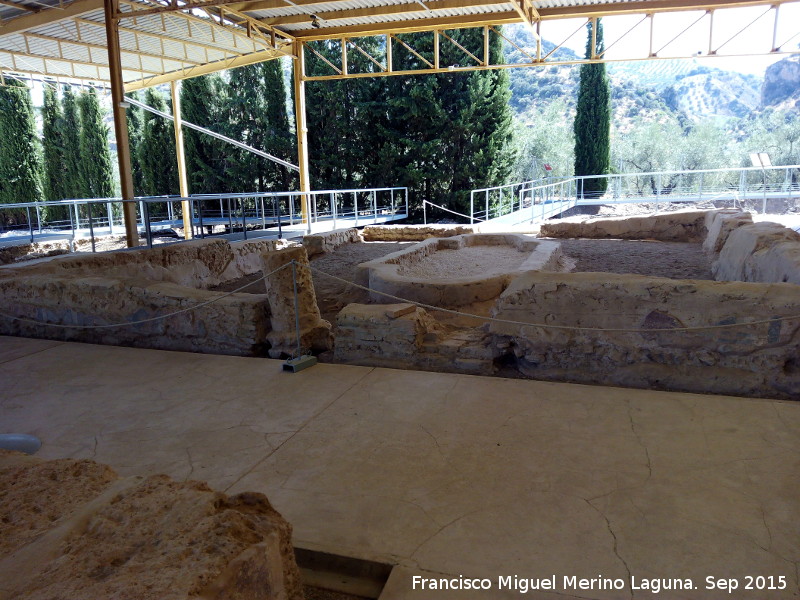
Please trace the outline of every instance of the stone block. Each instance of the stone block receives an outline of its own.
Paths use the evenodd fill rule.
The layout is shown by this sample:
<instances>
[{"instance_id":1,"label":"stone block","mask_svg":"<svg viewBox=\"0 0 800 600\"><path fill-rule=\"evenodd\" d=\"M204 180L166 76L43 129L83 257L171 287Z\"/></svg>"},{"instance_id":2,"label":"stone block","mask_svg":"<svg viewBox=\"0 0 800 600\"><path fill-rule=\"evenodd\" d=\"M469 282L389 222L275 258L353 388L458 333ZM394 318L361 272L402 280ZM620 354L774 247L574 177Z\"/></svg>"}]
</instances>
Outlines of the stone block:
<instances>
[{"instance_id":1,"label":"stone block","mask_svg":"<svg viewBox=\"0 0 800 600\"><path fill-rule=\"evenodd\" d=\"M299 313L299 339L301 350L310 350L318 352L329 350L332 346L331 324L322 319L316 300L315 292L307 255L304 247L291 247L262 254L263 265L262 270L265 275L272 273L266 281L266 295L270 307L272 331L266 336L271 346L268 352L272 358L279 358L296 353L298 336L296 313ZM297 306L295 308L295 280L296 276ZM288 266L293 260L296 264L295 268Z\"/></svg>"},{"instance_id":2,"label":"stone block","mask_svg":"<svg viewBox=\"0 0 800 600\"><path fill-rule=\"evenodd\" d=\"M710 211L706 214L705 225L708 233L703 243L703 249L710 254L717 254L721 251L731 232L740 226L752 224L752 218L750 214L734 209L722 209L724 210Z\"/></svg>"},{"instance_id":3,"label":"stone block","mask_svg":"<svg viewBox=\"0 0 800 600\"><path fill-rule=\"evenodd\" d=\"M652 239L662 241L689 242L702 242L706 236L706 227L705 223L707 211L678 211L645 216L609 218L605 219L583 220L576 218L548 221L541 225L541 237L566 238L619 239Z\"/></svg>"},{"instance_id":4,"label":"stone block","mask_svg":"<svg viewBox=\"0 0 800 600\"><path fill-rule=\"evenodd\" d=\"M785 282L800 284L800 234L777 223L761 222L753 224L741 226L730 233L718 257L711 267L716 280L760 282L768 283Z\"/></svg>"},{"instance_id":5,"label":"stone block","mask_svg":"<svg viewBox=\"0 0 800 600\"><path fill-rule=\"evenodd\" d=\"M309 257L319 254L328 253L345 244L350 243L356 243L361 241L357 228L347 228L345 229L340 229L318 234L307 235L303 237L303 244Z\"/></svg>"},{"instance_id":6,"label":"stone block","mask_svg":"<svg viewBox=\"0 0 800 600\"><path fill-rule=\"evenodd\" d=\"M0 599L23 598L34 600L57 598L134 598L144 600L207 598L224 599L303 600L300 578L291 543L291 526L273 509L265 496L248 492L232 496L213 491L205 483L194 481L176 482L163 475L118 479L110 468L90 461L66 460L43 462L30 457L23 462L13 455L0 450L0 484L4 530L0 560Z\"/></svg>"}]
</instances>

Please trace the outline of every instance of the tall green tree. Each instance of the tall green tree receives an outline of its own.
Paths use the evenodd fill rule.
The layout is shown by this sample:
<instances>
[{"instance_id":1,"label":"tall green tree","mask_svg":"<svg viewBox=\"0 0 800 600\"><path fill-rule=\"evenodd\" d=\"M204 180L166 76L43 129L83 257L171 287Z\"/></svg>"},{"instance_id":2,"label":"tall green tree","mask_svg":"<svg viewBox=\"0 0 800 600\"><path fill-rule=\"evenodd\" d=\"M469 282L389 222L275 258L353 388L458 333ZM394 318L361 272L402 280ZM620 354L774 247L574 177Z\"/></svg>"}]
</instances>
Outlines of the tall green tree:
<instances>
[{"instance_id":1,"label":"tall green tree","mask_svg":"<svg viewBox=\"0 0 800 600\"><path fill-rule=\"evenodd\" d=\"M501 71L479 72L315 82L307 86L310 156L315 187L408 186L419 207L422 199L447 204L455 210L464 211L468 208L469 189L483 185L503 183L509 175L512 165L510 94L507 75ZM408 52L402 44L394 44L394 63L397 70L412 70L428 67L420 57L433 61L433 36L429 34L406 34L397 37L415 49L417 54ZM452 31L452 38L477 56L483 52L481 31ZM442 64L463 65L471 59L455 45L442 43ZM366 72L378 68L357 53L350 53L350 72ZM335 63L341 50L337 42L319 42L314 48ZM501 40L497 36L490 43L491 60L502 60ZM365 50L375 57L385 51L381 41L371 40ZM310 65L313 74L327 74L323 62Z\"/></svg>"},{"instance_id":2,"label":"tall green tree","mask_svg":"<svg viewBox=\"0 0 800 600\"><path fill-rule=\"evenodd\" d=\"M143 115L143 123L142 134L138 149L138 160L142 173L142 181L141 194L150 196L175 194L179 194L179 187L177 165L175 150L174 127L170 121L148 111ZM145 104L161 112L170 113L164 97L156 88L148 88L145 93Z\"/></svg>"},{"instance_id":3,"label":"tall green tree","mask_svg":"<svg viewBox=\"0 0 800 600\"><path fill-rule=\"evenodd\" d=\"M82 180L81 163L81 148L80 144L81 134L81 123L78 105L78 98L72 86L67 85L63 89L62 99L63 115L61 135L64 151L64 165L65 171L63 185L65 198L83 198L84 190Z\"/></svg>"},{"instance_id":4,"label":"tall green tree","mask_svg":"<svg viewBox=\"0 0 800 600\"><path fill-rule=\"evenodd\" d=\"M109 128L105 125L96 90L92 87L87 91L82 92L78 101L81 120L80 147L81 165L81 177L83 196L89 198L104 198L113 196L113 173L108 138Z\"/></svg>"},{"instance_id":5,"label":"tall green tree","mask_svg":"<svg viewBox=\"0 0 800 600\"><path fill-rule=\"evenodd\" d=\"M41 181L41 159L30 92L25 83L7 77L4 85L0 85L0 169L0 203L11 203L40 201L44 199Z\"/></svg>"},{"instance_id":6,"label":"tall green tree","mask_svg":"<svg viewBox=\"0 0 800 600\"><path fill-rule=\"evenodd\" d=\"M130 152L131 170L135 195L145 195L143 191L143 176L141 164L139 160L143 129L143 109L132 104L126 111L126 119ZM138 91L134 91L127 94L136 101L142 101Z\"/></svg>"},{"instance_id":7,"label":"tall green tree","mask_svg":"<svg viewBox=\"0 0 800 600\"><path fill-rule=\"evenodd\" d=\"M184 132L184 138L190 193L213 193L234 191L226 176L226 169L230 156L234 154L231 145L196 131L187 128ZM184 120L220 133L227 126L226 105L227 87L219 75L214 74L188 79L182 82L181 91L181 100L182 116Z\"/></svg>"},{"instance_id":8,"label":"tall green tree","mask_svg":"<svg viewBox=\"0 0 800 600\"><path fill-rule=\"evenodd\" d=\"M63 117L56 89L54 86L45 84L44 89L44 97L42 111L42 126L44 173L44 188L45 198L51 201L60 200L66 197L64 190L65 166L64 146L62 138L63 124Z\"/></svg>"},{"instance_id":9,"label":"tall green tree","mask_svg":"<svg viewBox=\"0 0 800 600\"><path fill-rule=\"evenodd\" d=\"M599 175L608 173L610 169L610 132L611 112L609 83L605 63L588 63L581 65L580 79L574 124L575 142L575 175ZM596 23L595 49L593 46L592 21L587 26L588 38L586 48L586 58L591 59L604 51L603 32L601 21L597 18ZM584 195L599 197L605 192L607 185L607 178L585 179Z\"/></svg>"}]
</instances>

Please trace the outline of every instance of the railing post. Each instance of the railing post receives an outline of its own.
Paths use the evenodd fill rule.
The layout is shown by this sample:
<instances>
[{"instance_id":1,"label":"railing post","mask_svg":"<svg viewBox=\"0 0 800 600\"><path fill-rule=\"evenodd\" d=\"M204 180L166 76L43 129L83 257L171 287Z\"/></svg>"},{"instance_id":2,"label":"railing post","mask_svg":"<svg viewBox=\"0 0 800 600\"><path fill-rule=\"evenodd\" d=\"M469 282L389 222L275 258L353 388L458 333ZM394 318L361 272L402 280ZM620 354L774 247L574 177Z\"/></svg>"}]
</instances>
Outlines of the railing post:
<instances>
[{"instance_id":1,"label":"railing post","mask_svg":"<svg viewBox=\"0 0 800 600\"><path fill-rule=\"evenodd\" d=\"M394 188L390 188L390 198L391 214L393 217L395 213L394 194Z\"/></svg>"},{"instance_id":2,"label":"railing post","mask_svg":"<svg viewBox=\"0 0 800 600\"><path fill-rule=\"evenodd\" d=\"M242 215L243 225L243 236L244 240L247 240L247 226L246 217L245 202L245 198L240 198L241 211Z\"/></svg>"},{"instance_id":3,"label":"railing post","mask_svg":"<svg viewBox=\"0 0 800 600\"><path fill-rule=\"evenodd\" d=\"M470 196L470 224L474 224L474 191L471 191Z\"/></svg>"},{"instance_id":4,"label":"railing post","mask_svg":"<svg viewBox=\"0 0 800 600\"><path fill-rule=\"evenodd\" d=\"M31 217L30 206L26 207L27 219L29 227L30 241L32 245L34 242L34 237L33 226Z\"/></svg>"},{"instance_id":5,"label":"railing post","mask_svg":"<svg viewBox=\"0 0 800 600\"><path fill-rule=\"evenodd\" d=\"M90 236L91 240L92 252L96 252L95 238L94 234L93 219L93 203L89 202L91 203L87 203L87 207L89 224Z\"/></svg>"},{"instance_id":6,"label":"railing post","mask_svg":"<svg viewBox=\"0 0 800 600\"><path fill-rule=\"evenodd\" d=\"M40 215L40 208L38 202L36 204L36 211L37 221L38 231L41 235L42 231L42 225Z\"/></svg>"},{"instance_id":7,"label":"railing post","mask_svg":"<svg viewBox=\"0 0 800 600\"><path fill-rule=\"evenodd\" d=\"M423 222L426 226L427 224L427 213L426 208L427 200L423 200Z\"/></svg>"},{"instance_id":8,"label":"railing post","mask_svg":"<svg viewBox=\"0 0 800 600\"><path fill-rule=\"evenodd\" d=\"M660 173L659 172L657 180L656 201L656 207L657 211L660 205L660 200L662 184L662 174Z\"/></svg>"},{"instance_id":9,"label":"railing post","mask_svg":"<svg viewBox=\"0 0 800 600\"><path fill-rule=\"evenodd\" d=\"M489 216L489 191L488 188L485 192L485 221L488 221L490 217Z\"/></svg>"},{"instance_id":10,"label":"railing post","mask_svg":"<svg viewBox=\"0 0 800 600\"><path fill-rule=\"evenodd\" d=\"M358 225L358 217L357 196L357 192L353 192L354 202L354 206L355 224L356 228Z\"/></svg>"},{"instance_id":11,"label":"railing post","mask_svg":"<svg viewBox=\"0 0 800 600\"><path fill-rule=\"evenodd\" d=\"M293 204L294 196L290 195L289 194L288 200L289 208L290 226L293 226L293 218L294 220L293 212L294 214L293 208Z\"/></svg>"},{"instance_id":12,"label":"railing post","mask_svg":"<svg viewBox=\"0 0 800 600\"><path fill-rule=\"evenodd\" d=\"M377 198L377 193L374 189L372 192L372 196L374 215L374 224L377 224L378 217Z\"/></svg>"},{"instance_id":13,"label":"railing post","mask_svg":"<svg viewBox=\"0 0 800 600\"><path fill-rule=\"evenodd\" d=\"M152 234L150 222L149 207L149 203L144 202L144 208L143 217L145 226L146 238L148 248L152 248Z\"/></svg>"},{"instance_id":14,"label":"railing post","mask_svg":"<svg viewBox=\"0 0 800 600\"><path fill-rule=\"evenodd\" d=\"M205 236L205 232L203 220L203 206L202 204L203 200L198 200L199 204L198 213L198 219L200 231L200 236L203 240Z\"/></svg>"},{"instance_id":15,"label":"railing post","mask_svg":"<svg viewBox=\"0 0 800 600\"><path fill-rule=\"evenodd\" d=\"M330 198L331 210L333 222L334 229L336 229L337 219L336 200L336 196L335 192L330 192Z\"/></svg>"},{"instance_id":16,"label":"railing post","mask_svg":"<svg viewBox=\"0 0 800 600\"><path fill-rule=\"evenodd\" d=\"M113 236L113 214L112 205L111 201L106 203L107 214L109 229L109 234Z\"/></svg>"}]
</instances>

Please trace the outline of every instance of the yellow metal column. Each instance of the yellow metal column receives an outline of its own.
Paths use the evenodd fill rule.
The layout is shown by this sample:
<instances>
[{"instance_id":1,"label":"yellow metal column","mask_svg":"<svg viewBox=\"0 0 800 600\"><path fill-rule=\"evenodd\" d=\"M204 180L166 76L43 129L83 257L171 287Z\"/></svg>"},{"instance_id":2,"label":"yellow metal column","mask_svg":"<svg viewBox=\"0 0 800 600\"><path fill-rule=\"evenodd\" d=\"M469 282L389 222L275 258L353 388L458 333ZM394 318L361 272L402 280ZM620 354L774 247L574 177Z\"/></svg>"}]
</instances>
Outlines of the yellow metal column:
<instances>
[{"instance_id":1,"label":"yellow metal column","mask_svg":"<svg viewBox=\"0 0 800 600\"><path fill-rule=\"evenodd\" d=\"M119 23L115 16L119 11L119 0L104 0L105 21L109 63L110 82L112 98L112 107L117 147L122 199L130 202L123 202L123 212L126 231L126 241L128 247L134 247L139 245L139 239L135 203L131 201L134 197L134 191L131 168L129 144L125 108L122 104L124 100L124 91L120 58L120 50L118 30ZM90 156L83 159L91 160Z\"/></svg>"},{"instance_id":2,"label":"yellow metal column","mask_svg":"<svg viewBox=\"0 0 800 600\"><path fill-rule=\"evenodd\" d=\"M178 81L170 82L174 123L175 140L179 182L179 192L182 198L188 197L189 193L184 147L184 141L182 127L180 99L180 91ZM189 201L184 200L181 204L182 208L184 232L184 238L188 240L193 238L192 219L192 208Z\"/></svg>"},{"instance_id":3,"label":"yellow metal column","mask_svg":"<svg viewBox=\"0 0 800 600\"><path fill-rule=\"evenodd\" d=\"M305 71L304 48L303 41L294 41L294 52L295 56L293 68L293 75L295 102L295 115L298 151L298 159L300 186L300 192L310 192L310 186L308 160L306 114L305 93ZM309 219L310 213L310 196L304 195L301 206L303 223L310 223Z\"/></svg>"}]
</instances>

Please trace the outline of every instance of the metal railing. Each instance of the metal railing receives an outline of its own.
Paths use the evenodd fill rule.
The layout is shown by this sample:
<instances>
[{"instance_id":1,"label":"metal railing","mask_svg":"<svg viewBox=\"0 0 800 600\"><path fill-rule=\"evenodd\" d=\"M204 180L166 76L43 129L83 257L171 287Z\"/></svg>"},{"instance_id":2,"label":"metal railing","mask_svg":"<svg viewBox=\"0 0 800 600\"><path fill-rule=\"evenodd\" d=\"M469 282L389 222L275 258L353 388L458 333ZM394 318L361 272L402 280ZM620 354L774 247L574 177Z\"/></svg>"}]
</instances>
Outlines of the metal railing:
<instances>
[{"instance_id":1,"label":"metal railing","mask_svg":"<svg viewBox=\"0 0 800 600\"><path fill-rule=\"evenodd\" d=\"M409 210L408 190L404 187L389 187L303 192L277 192L192 195L188 197L168 196L139 197L129 201L136 205L137 228L143 233L148 246L152 247L153 237L161 231L184 227L183 202L189 203L193 237L240 233L241 237L271 235L282 238L287 232L295 236L319 230L328 230L343 226L358 226L406 218ZM21 224L0 230L0 245L18 244L22 240L33 242L68 238L72 243L79 238L90 238L93 252L97 236L125 234L121 197L96 199L74 199L46 202L0 204L0 211L24 217Z\"/></svg>"},{"instance_id":2,"label":"metal railing","mask_svg":"<svg viewBox=\"0 0 800 600\"><path fill-rule=\"evenodd\" d=\"M605 205L629 203L650 203L655 205L678 202L692 203L709 202L737 207L753 206L753 210L760 208L762 213L766 213L768 200L788 200L800 198L800 165L785 165L765 168L754 167L682 171L670 171L572 177L568 178L550 178L473 190L471 194L471 220L492 220L515 221L511 214L516 214L520 223L562 214L555 208L569 209L575 206ZM597 185L596 180L604 180L604 185ZM526 216L529 208L532 217ZM538 213L533 206L539 206ZM599 188L605 192L595 192Z\"/></svg>"}]
</instances>

